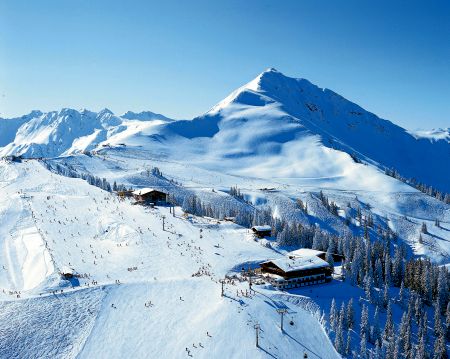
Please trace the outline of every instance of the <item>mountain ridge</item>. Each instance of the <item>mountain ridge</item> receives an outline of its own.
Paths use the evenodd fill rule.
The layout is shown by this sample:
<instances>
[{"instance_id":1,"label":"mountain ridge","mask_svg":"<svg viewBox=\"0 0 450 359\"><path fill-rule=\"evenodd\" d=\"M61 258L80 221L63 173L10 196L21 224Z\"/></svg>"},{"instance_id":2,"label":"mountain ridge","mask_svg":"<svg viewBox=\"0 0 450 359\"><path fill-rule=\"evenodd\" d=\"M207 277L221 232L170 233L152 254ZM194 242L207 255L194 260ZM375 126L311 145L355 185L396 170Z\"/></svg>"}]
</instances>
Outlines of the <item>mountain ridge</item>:
<instances>
[{"instance_id":1,"label":"mountain ridge","mask_svg":"<svg viewBox=\"0 0 450 359\"><path fill-rule=\"evenodd\" d=\"M11 142L13 127L6 139L0 137L0 141L4 146L0 150L0 155L19 154L30 157L54 157L94 149L105 144L134 143L134 139L139 138L139 145L164 150L164 146L186 146L186 153L194 156L205 155L208 150L218 158L247 160L252 156L270 156L275 154L292 156L292 147L307 141L349 154L352 158L372 164L381 169L393 168L406 178L413 178L444 191L450 192L450 171L443 166L450 157L450 142L443 136L414 135L405 129L366 110L331 90L318 87L305 79L288 77L273 68L269 68L230 94L204 114L189 120L172 120L162 115L147 111L137 113L129 111L121 116L114 115L111 110L105 109L97 113L86 110L79 112L72 109L64 109L58 112L36 113L39 120L35 117L20 124ZM75 118L72 122L66 118L69 114ZM73 132L78 125L81 130ZM300 146L304 152L309 149ZM148 120L153 124L143 124Z\"/></svg>"}]
</instances>

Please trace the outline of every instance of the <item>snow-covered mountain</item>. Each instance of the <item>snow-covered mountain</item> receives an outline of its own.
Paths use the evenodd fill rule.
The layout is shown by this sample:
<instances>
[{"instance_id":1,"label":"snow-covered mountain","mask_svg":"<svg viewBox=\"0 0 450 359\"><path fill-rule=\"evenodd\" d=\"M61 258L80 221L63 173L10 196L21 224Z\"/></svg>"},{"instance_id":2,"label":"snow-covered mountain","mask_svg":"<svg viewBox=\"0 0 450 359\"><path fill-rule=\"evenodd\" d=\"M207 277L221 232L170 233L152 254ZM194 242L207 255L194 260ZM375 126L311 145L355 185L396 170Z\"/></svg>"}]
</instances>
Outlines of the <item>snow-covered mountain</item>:
<instances>
[{"instance_id":1,"label":"snow-covered mountain","mask_svg":"<svg viewBox=\"0 0 450 359\"><path fill-rule=\"evenodd\" d=\"M4 145L0 150L0 156L13 155L21 155L25 157L53 157L91 150L104 143L111 137L119 134L126 135L127 131L133 133L136 128L144 128L159 123L173 121L164 116L149 111L140 113L128 112L120 117L115 115L107 108L97 113L84 109L80 111L66 108L59 111L45 113L34 111L28 115L15 119L0 119L0 144Z\"/></svg>"},{"instance_id":2,"label":"snow-covered mountain","mask_svg":"<svg viewBox=\"0 0 450 359\"><path fill-rule=\"evenodd\" d=\"M429 285L422 292L431 297L445 291L439 268L450 265L450 205L385 174L383 167L394 167L403 177L415 177L430 185L449 191L449 141L442 131L411 134L388 121L379 118L329 90L323 90L303 79L292 79L271 68L224 99L205 114L191 120L173 120L152 112L128 113L118 116L106 109L99 112L68 109L46 113L36 111L17 119L0 119L0 156L19 155L29 159L0 158L0 358L296 358L341 358L344 339L349 349L345 357L375 355L374 327L388 322L388 301L392 307L392 321L396 329L406 324L401 315L418 311L406 309L406 297L413 298L412 287L422 280ZM288 252L301 246L347 255L347 279L343 279L339 262L332 283L279 291L264 278L255 274L252 290L242 272L268 259L285 259ZM166 206L144 207L110 190L115 186L130 188L150 187L165 190L177 204L174 212ZM355 310L354 327L339 339L339 323L332 323L331 303L336 300L339 314L351 307ZM252 224L272 224L275 236L257 240L248 229ZM417 310L427 313L429 320L423 324L428 337L427 351L434 349L432 308L426 304ZM365 307L374 319L366 329L370 337L361 337ZM427 258L419 268L423 276L412 275L413 258ZM410 329L415 347L419 343L419 327L414 319ZM411 281L400 292L398 278L402 276ZM280 311L286 311L284 331L280 329ZM383 342L384 353L395 343L392 338ZM76 273L76 279L66 280L60 273ZM258 342L255 346L255 328L260 328Z\"/></svg>"},{"instance_id":3,"label":"snow-covered mountain","mask_svg":"<svg viewBox=\"0 0 450 359\"><path fill-rule=\"evenodd\" d=\"M303 79L288 78L274 69L269 69L261 74L255 79L234 92L204 115L190 121L180 121L166 125L165 138L173 133L201 144L207 154L214 153L221 159L238 159L242 162L252 162L252 158L259 157L257 164L259 169L269 162L268 171L274 172L274 161L279 163L278 170L286 176L300 175L315 167L325 168L322 175L331 176L329 166L338 162L337 155L330 156L328 163L318 163L319 157L318 152L326 151L323 146L348 153L360 159L381 167L394 168L404 177L413 178L444 191L450 191L450 144L443 139L430 140L411 136L406 130L367 111L330 90L320 88Z\"/></svg>"},{"instance_id":4,"label":"snow-covered mountain","mask_svg":"<svg viewBox=\"0 0 450 359\"><path fill-rule=\"evenodd\" d=\"M287 178L340 176L352 165L344 165L348 160L347 153L356 159L384 168L394 169L404 178L412 178L443 191L450 192L450 144L446 135L413 135L404 129L365 110L332 91L320 88L303 79L290 78L274 69L268 69L253 80L235 91L205 114L191 120L173 121L161 115L150 112L135 113L128 112L121 116L116 116L106 109L98 113L65 109L44 114L37 113L19 126L13 141L10 130L5 136L0 135L0 142L4 146L0 151L0 155L21 154L27 157L52 157L100 148L106 144L111 145L128 144L158 150L173 158L184 158L188 153L193 161L197 160L207 167L223 169L234 173L260 175L265 178L269 174Z\"/></svg>"}]
</instances>

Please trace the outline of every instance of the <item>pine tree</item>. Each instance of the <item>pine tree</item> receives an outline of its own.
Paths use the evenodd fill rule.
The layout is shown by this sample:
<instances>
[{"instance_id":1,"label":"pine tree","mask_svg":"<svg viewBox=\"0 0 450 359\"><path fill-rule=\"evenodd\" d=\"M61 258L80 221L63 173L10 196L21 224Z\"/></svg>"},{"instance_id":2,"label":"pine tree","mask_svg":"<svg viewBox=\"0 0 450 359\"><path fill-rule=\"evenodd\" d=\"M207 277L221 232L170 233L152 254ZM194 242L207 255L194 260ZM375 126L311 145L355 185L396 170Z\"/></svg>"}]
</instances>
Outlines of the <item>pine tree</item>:
<instances>
[{"instance_id":1,"label":"pine tree","mask_svg":"<svg viewBox=\"0 0 450 359\"><path fill-rule=\"evenodd\" d=\"M371 304L373 300L372 296L373 284L373 280L370 274L371 273L367 273L364 280L364 288L367 299Z\"/></svg>"},{"instance_id":2,"label":"pine tree","mask_svg":"<svg viewBox=\"0 0 450 359\"><path fill-rule=\"evenodd\" d=\"M341 307L339 312L339 316L340 320L342 320L343 325L343 329L347 329L348 328L347 319L346 307L344 302L342 302Z\"/></svg>"},{"instance_id":3,"label":"pine tree","mask_svg":"<svg viewBox=\"0 0 450 359\"><path fill-rule=\"evenodd\" d=\"M446 336L450 341L450 301L447 305L446 312L446 320L445 324L446 330Z\"/></svg>"},{"instance_id":4,"label":"pine tree","mask_svg":"<svg viewBox=\"0 0 450 359\"><path fill-rule=\"evenodd\" d=\"M339 315L339 318L338 323L336 327L336 333L334 345L337 351L342 354L344 353L344 339L343 335L344 325L343 320L344 322L344 315Z\"/></svg>"},{"instance_id":5,"label":"pine tree","mask_svg":"<svg viewBox=\"0 0 450 359\"><path fill-rule=\"evenodd\" d=\"M422 314L422 304L420 296L417 295L415 299L414 311L416 324L418 325L420 322Z\"/></svg>"},{"instance_id":6,"label":"pine tree","mask_svg":"<svg viewBox=\"0 0 450 359\"><path fill-rule=\"evenodd\" d=\"M365 359L367 358L367 354L366 339L366 335L365 333L361 336L360 347L360 358Z\"/></svg>"},{"instance_id":7,"label":"pine tree","mask_svg":"<svg viewBox=\"0 0 450 359\"><path fill-rule=\"evenodd\" d=\"M353 298L350 298L349 302L347 304L347 311L346 309L347 317L347 325L349 329L352 329L354 325L354 313L353 302Z\"/></svg>"},{"instance_id":8,"label":"pine tree","mask_svg":"<svg viewBox=\"0 0 450 359\"><path fill-rule=\"evenodd\" d=\"M380 333L379 318L379 307L377 306L375 310L375 311L373 319L373 325L371 329L371 336L370 336L372 344L373 343L375 343L381 339Z\"/></svg>"},{"instance_id":9,"label":"pine tree","mask_svg":"<svg viewBox=\"0 0 450 359\"><path fill-rule=\"evenodd\" d=\"M403 352L406 359L412 359L413 357L412 353L413 347L412 349L411 334L411 325L408 325L406 329L406 330L403 341Z\"/></svg>"},{"instance_id":10,"label":"pine tree","mask_svg":"<svg viewBox=\"0 0 450 359\"><path fill-rule=\"evenodd\" d=\"M338 316L335 299L333 297L330 310L330 316L329 314L330 320L330 329L334 331L336 327L337 317Z\"/></svg>"},{"instance_id":11,"label":"pine tree","mask_svg":"<svg viewBox=\"0 0 450 359\"><path fill-rule=\"evenodd\" d=\"M424 311L421 326L421 332L424 339L425 347L428 343L428 315L426 311Z\"/></svg>"},{"instance_id":12,"label":"pine tree","mask_svg":"<svg viewBox=\"0 0 450 359\"><path fill-rule=\"evenodd\" d=\"M326 257L325 259L329 264L332 270L333 273L334 271L334 263L333 254L332 250L333 250L331 246L329 246L326 253Z\"/></svg>"},{"instance_id":13,"label":"pine tree","mask_svg":"<svg viewBox=\"0 0 450 359\"><path fill-rule=\"evenodd\" d=\"M385 267L385 274L384 272L385 278L385 284L389 287L391 284L391 261L390 256L388 251L385 256L385 261L384 259Z\"/></svg>"},{"instance_id":14,"label":"pine tree","mask_svg":"<svg viewBox=\"0 0 450 359\"><path fill-rule=\"evenodd\" d=\"M376 359L382 359L382 353L381 349L380 342L378 339L375 343L375 346L373 354L373 358Z\"/></svg>"},{"instance_id":15,"label":"pine tree","mask_svg":"<svg viewBox=\"0 0 450 359\"><path fill-rule=\"evenodd\" d=\"M442 334L443 332L441 316L441 311L439 299L437 299L434 304L434 333L436 337Z\"/></svg>"},{"instance_id":16,"label":"pine tree","mask_svg":"<svg viewBox=\"0 0 450 359\"><path fill-rule=\"evenodd\" d=\"M443 306L447 303L449 295L448 292L449 289L447 277L448 273L446 268L442 266L439 270L438 274L437 285L437 297L439 301L439 303ZM441 311L446 308L440 307Z\"/></svg>"},{"instance_id":17,"label":"pine tree","mask_svg":"<svg viewBox=\"0 0 450 359\"><path fill-rule=\"evenodd\" d=\"M416 352L415 359L426 359L426 345L425 340L423 334L419 339L419 343L418 343Z\"/></svg>"},{"instance_id":18,"label":"pine tree","mask_svg":"<svg viewBox=\"0 0 450 359\"><path fill-rule=\"evenodd\" d=\"M394 341L394 348L392 356L393 359L395 358L395 359L399 358L400 350L400 341L399 339L395 340L396 339L392 338L392 341Z\"/></svg>"},{"instance_id":19,"label":"pine tree","mask_svg":"<svg viewBox=\"0 0 450 359\"><path fill-rule=\"evenodd\" d=\"M390 301L389 300L389 289L388 285L385 284L383 290L383 295L382 304L385 309L388 305Z\"/></svg>"},{"instance_id":20,"label":"pine tree","mask_svg":"<svg viewBox=\"0 0 450 359\"><path fill-rule=\"evenodd\" d=\"M387 315L385 327L383 337L384 335L384 340L389 341L393 336L393 331L394 327L392 315L392 310L390 302L389 303L387 307Z\"/></svg>"},{"instance_id":21,"label":"pine tree","mask_svg":"<svg viewBox=\"0 0 450 359\"><path fill-rule=\"evenodd\" d=\"M383 269L382 264L380 259L379 258L376 260L375 267L375 276L374 281L375 279L375 285L379 288L381 288L383 281Z\"/></svg>"},{"instance_id":22,"label":"pine tree","mask_svg":"<svg viewBox=\"0 0 450 359\"><path fill-rule=\"evenodd\" d=\"M349 330L347 330L347 337L346 342L345 353L343 354L348 355L349 355L351 351L351 331Z\"/></svg>"},{"instance_id":23,"label":"pine tree","mask_svg":"<svg viewBox=\"0 0 450 359\"><path fill-rule=\"evenodd\" d=\"M369 330L369 324L368 311L368 307L364 304L363 303L361 315L360 331L360 335L362 338L363 334L367 339L367 337Z\"/></svg>"},{"instance_id":24,"label":"pine tree","mask_svg":"<svg viewBox=\"0 0 450 359\"><path fill-rule=\"evenodd\" d=\"M448 357L446 347L445 339L442 333L438 336L437 335L434 345L434 350L433 359L448 359Z\"/></svg>"}]
</instances>

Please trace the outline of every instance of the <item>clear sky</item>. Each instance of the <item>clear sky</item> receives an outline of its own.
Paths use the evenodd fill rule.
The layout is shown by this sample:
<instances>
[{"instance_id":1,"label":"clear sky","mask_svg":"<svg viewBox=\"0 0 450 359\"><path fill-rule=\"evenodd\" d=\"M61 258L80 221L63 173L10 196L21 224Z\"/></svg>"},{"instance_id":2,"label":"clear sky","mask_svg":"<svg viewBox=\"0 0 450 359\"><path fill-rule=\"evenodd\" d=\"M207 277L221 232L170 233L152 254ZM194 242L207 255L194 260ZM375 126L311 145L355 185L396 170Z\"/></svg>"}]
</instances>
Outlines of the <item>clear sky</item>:
<instances>
[{"instance_id":1,"label":"clear sky","mask_svg":"<svg viewBox=\"0 0 450 359\"><path fill-rule=\"evenodd\" d=\"M189 1L42 0L36 1L0 0L0 117L10 117L24 114L33 109L52 110L68 107L98 110L106 107L119 114L129 110L149 110L176 118L191 118L207 110L236 88L252 79L268 67L274 67L289 76L306 78L319 86L329 88L380 116L411 129L450 126L450 1L335 1L308 0L278 1L273 0Z\"/></svg>"}]
</instances>

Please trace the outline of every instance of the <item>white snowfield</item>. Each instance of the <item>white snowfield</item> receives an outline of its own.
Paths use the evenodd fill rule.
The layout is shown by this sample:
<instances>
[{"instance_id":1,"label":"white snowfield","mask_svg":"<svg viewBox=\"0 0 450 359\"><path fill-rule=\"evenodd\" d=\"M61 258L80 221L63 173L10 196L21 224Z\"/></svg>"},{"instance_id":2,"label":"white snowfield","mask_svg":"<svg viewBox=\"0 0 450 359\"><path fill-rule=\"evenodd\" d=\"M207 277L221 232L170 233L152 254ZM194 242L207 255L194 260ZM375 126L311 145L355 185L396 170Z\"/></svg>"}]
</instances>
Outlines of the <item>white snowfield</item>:
<instances>
[{"instance_id":1,"label":"white snowfield","mask_svg":"<svg viewBox=\"0 0 450 359\"><path fill-rule=\"evenodd\" d=\"M221 297L221 278L264 261L285 258L284 254L269 248L267 240L254 241L251 230L229 222L197 217L184 218L178 206L174 217L167 208L147 209L90 185L86 181L55 175L35 159L19 163L0 160L0 358L302 358L305 352L309 358L339 358L320 322L313 300L328 308L332 297L358 298L360 290L338 281L288 293L275 291L268 286L254 285L255 292L246 296L247 282L226 283ZM95 176L139 191L145 188L166 189L181 198L195 194L205 204L220 208L250 211L270 207L275 217L323 229L337 235L363 235L363 229L356 219L357 208L373 217L374 226L369 235L375 239L377 228L390 229L398 234L398 244L405 243L412 254L428 257L443 265L450 265L450 206L384 174L384 167L394 167L401 174L450 193L450 143L442 131L426 132L412 134L388 121L381 119L329 90L320 88L303 79L292 79L270 68L222 101L205 114L190 121L175 121L151 112L132 113L117 116L107 109L98 113L68 109L46 113L36 111L17 119L0 119L0 156L22 155L26 158L45 157L45 163L81 174ZM319 197L320 191L338 206L334 215L324 206ZM277 308L288 307L284 333L280 329ZM74 287L61 277L60 272L76 274L80 285ZM238 187L244 201L229 195L230 187ZM260 324L260 348L255 345L255 324ZM307 214L299 208L298 199L307 206ZM152 174L152 167L158 167L163 175ZM420 233L424 222L429 232Z\"/></svg>"},{"instance_id":2,"label":"white snowfield","mask_svg":"<svg viewBox=\"0 0 450 359\"><path fill-rule=\"evenodd\" d=\"M305 351L309 358L339 358L318 320L318 315L292 302L280 300L274 291L259 285L254 285L255 292L247 296L248 282L225 283L223 298L219 280L251 263L282 256L254 241L249 230L231 223L192 217L185 219L178 207L174 218L167 208L145 209L90 185L82 180L63 177L50 172L34 159L21 163L0 162L0 326L0 358L208 358L284 358L301 357ZM59 274L69 268L79 275L80 286L72 288ZM281 332L277 308L284 306L290 310L285 320L285 331ZM255 328L257 322L260 326L259 349L255 344Z\"/></svg>"}]
</instances>

